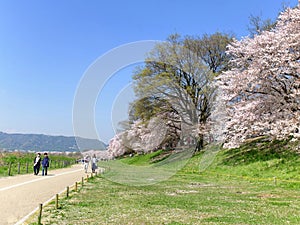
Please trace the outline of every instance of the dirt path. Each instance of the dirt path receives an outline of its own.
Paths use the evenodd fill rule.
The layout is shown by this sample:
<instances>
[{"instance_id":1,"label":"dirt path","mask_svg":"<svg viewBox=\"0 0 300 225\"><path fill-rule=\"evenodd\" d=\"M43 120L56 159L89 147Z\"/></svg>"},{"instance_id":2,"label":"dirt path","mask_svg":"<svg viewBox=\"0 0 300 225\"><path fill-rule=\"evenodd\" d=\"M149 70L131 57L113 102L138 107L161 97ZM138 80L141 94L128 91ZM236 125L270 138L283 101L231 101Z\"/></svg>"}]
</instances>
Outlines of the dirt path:
<instances>
[{"instance_id":1,"label":"dirt path","mask_svg":"<svg viewBox=\"0 0 300 225\"><path fill-rule=\"evenodd\" d=\"M0 225L8 225L17 223L39 206L39 204L47 201L58 193L59 193L67 188L65 187L74 185L76 181L81 181L81 177L86 177L86 174L83 169L82 165L76 165L71 168L56 170L48 170L48 176L40 176L42 175L35 176L32 174L22 175L10 177L0 178Z\"/></svg>"}]
</instances>

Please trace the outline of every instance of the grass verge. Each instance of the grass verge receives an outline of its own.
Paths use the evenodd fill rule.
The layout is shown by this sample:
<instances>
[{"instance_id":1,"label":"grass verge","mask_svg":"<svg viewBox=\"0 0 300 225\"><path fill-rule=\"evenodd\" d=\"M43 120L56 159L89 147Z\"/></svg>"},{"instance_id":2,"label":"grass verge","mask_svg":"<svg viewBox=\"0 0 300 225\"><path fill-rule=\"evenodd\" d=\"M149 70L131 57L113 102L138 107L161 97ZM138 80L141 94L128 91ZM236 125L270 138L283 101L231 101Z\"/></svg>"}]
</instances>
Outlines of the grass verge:
<instances>
[{"instance_id":1,"label":"grass verge","mask_svg":"<svg viewBox=\"0 0 300 225\"><path fill-rule=\"evenodd\" d=\"M217 153L212 163L204 170L200 170L204 155L200 153L190 159L186 165L172 177L161 182L143 186L130 186L111 181L103 176L91 179L80 192L73 195L69 198L61 200L61 208L56 210L51 203L44 208L42 219L42 224L165 224L246 224L300 224L299 212L300 208L300 181L298 173L293 170L299 171L297 155L291 150L291 154L283 153L276 142L276 149L274 143L265 143L265 151L275 151L273 157L262 158L257 154L253 154L254 159L248 160L241 160L238 150L223 150ZM136 156L136 159L124 159L123 163L135 161L138 165L143 166L147 165L145 157L151 160L150 156ZM251 149L258 148L264 145L256 143ZM244 145L242 150L247 151ZM276 176L276 182L273 181Z\"/></svg>"}]
</instances>

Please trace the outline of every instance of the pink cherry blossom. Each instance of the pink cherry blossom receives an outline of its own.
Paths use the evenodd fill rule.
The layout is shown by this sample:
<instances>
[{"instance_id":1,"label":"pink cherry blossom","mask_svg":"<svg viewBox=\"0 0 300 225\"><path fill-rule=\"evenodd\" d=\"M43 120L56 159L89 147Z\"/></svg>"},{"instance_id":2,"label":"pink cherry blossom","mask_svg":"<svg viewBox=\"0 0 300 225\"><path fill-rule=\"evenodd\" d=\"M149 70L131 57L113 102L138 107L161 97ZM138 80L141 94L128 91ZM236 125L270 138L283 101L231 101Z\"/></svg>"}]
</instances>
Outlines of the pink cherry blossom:
<instances>
[{"instance_id":1,"label":"pink cherry blossom","mask_svg":"<svg viewBox=\"0 0 300 225\"><path fill-rule=\"evenodd\" d=\"M217 83L220 87L219 96L226 105L227 116L225 121L226 125L223 129L224 133L225 147L234 147L238 145L248 138L262 135L266 135L276 138L285 138L290 135L297 136L299 131L300 101L300 8L289 9L289 8L280 14L274 29L270 31L264 31L259 35L257 35L252 38L246 37L239 41L235 40L228 48L228 53L232 57L231 62L231 69L218 77Z\"/></svg>"}]
</instances>

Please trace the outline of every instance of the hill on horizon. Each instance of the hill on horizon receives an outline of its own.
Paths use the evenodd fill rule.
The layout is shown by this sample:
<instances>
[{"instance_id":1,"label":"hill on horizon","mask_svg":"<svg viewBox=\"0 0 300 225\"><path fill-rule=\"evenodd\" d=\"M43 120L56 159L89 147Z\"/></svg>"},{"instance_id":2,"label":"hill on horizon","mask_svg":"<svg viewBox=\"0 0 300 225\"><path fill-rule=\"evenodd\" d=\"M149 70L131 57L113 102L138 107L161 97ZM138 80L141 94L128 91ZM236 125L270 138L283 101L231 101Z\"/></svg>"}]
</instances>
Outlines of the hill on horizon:
<instances>
[{"instance_id":1,"label":"hill on horizon","mask_svg":"<svg viewBox=\"0 0 300 225\"><path fill-rule=\"evenodd\" d=\"M107 146L106 144L96 139L92 139L70 136L58 136L39 134L24 134L14 133L10 134L8 133L0 132L0 150L7 150L12 151L16 150L31 151L60 151L58 152L74 151L72 152L87 150L105 150ZM81 149L79 149L77 142L79 142Z\"/></svg>"}]
</instances>

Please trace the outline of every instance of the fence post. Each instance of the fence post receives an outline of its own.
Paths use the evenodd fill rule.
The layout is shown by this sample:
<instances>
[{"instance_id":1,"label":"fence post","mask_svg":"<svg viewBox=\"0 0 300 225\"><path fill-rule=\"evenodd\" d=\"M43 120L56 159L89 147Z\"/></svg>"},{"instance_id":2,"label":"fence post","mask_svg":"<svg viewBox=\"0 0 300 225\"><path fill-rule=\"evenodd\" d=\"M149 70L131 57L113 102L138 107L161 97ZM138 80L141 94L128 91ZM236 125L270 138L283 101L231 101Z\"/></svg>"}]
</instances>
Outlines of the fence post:
<instances>
[{"instance_id":1,"label":"fence post","mask_svg":"<svg viewBox=\"0 0 300 225\"><path fill-rule=\"evenodd\" d=\"M55 206L57 210L58 208L58 202L59 196L60 195L56 194Z\"/></svg>"},{"instance_id":2,"label":"fence post","mask_svg":"<svg viewBox=\"0 0 300 225\"><path fill-rule=\"evenodd\" d=\"M29 166L27 161L26 166L26 173L28 173L28 166Z\"/></svg>"},{"instance_id":3,"label":"fence post","mask_svg":"<svg viewBox=\"0 0 300 225\"><path fill-rule=\"evenodd\" d=\"M12 163L10 161L8 171L8 176L11 176L11 169Z\"/></svg>"},{"instance_id":4,"label":"fence post","mask_svg":"<svg viewBox=\"0 0 300 225\"><path fill-rule=\"evenodd\" d=\"M77 182L75 182L75 192L77 192L78 186Z\"/></svg>"},{"instance_id":5,"label":"fence post","mask_svg":"<svg viewBox=\"0 0 300 225\"><path fill-rule=\"evenodd\" d=\"M81 185L83 188L84 181L84 177L82 177Z\"/></svg>"},{"instance_id":6,"label":"fence post","mask_svg":"<svg viewBox=\"0 0 300 225\"><path fill-rule=\"evenodd\" d=\"M39 210L38 221L38 225L41 225L42 211L42 204L39 205Z\"/></svg>"},{"instance_id":7,"label":"fence post","mask_svg":"<svg viewBox=\"0 0 300 225\"><path fill-rule=\"evenodd\" d=\"M18 174L20 174L20 162L18 162Z\"/></svg>"},{"instance_id":8,"label":"fence post","mask_svg":"<svg viewBox=\"0 0 300 225\"><path fill-rule=\"evenodd\" d=\"M69 196L69 186L67 186L66 191L67 189L66 194L67 199Z\"/></svg>"}]
</instances>

